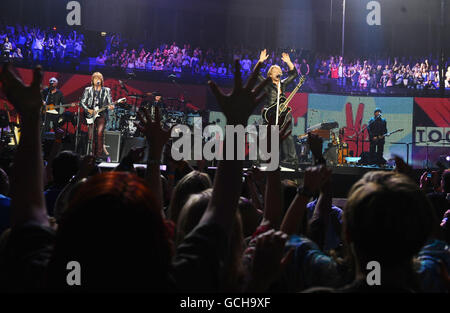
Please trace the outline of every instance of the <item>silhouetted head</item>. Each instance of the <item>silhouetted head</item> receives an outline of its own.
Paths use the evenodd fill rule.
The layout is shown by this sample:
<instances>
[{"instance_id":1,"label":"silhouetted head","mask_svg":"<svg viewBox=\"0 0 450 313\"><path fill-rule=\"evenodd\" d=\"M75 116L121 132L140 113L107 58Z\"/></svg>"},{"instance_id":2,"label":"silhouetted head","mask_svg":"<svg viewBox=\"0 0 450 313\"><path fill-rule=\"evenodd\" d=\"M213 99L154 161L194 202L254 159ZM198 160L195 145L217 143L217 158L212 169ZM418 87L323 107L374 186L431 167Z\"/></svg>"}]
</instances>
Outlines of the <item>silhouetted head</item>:
<instances>
[{"instance_id":1,"label":"silhouetted head","mask_svg":"<svg viewBox=\"0 0 450 313\"><path fill-rule=\"evenodd\" d=\"M71 199L67 209L61 217L58 228L54 253L49 265L48 284L50 288L66 291L89 290L96 291L111 290L128 290L163 291L167 290L167 276L171 255L167 231L161 210L156 204L155 194L148 186L145 181L130 173L118 172L110 172L92 177L79 187ZM66 277L69 271L65 268L70 261L77 261L81 268L81 286L76 288L67 286Z\"/></svg>"},{"instance_id":2,"label":"silhouetted head","mask_svg":"<svg viewBox=\"0 0 450 313\"><path fill-rule=\"evenodd\" d=\"M183 177L177 184L174 189L172 193L172 198L170 202L169 211L169 219L176 223L177 223L180 212L182 208L192 194L196 194L201 192L207 189L212 187L212 183L208 175L204 173L197 171L192 171Z\"/></svg>"},{"instance_id":3,"label":"silhouetted head","mask_svg":"<svg viewBox=\"0 0 450 313\"><path fill-rule=\"evenodd\" d=\"M55 185L63 186L68 183L71 178L77 173L79 169L80 159L78 154L74 152L70 151L61 151L56 157L53 161L52 166L52 173Z\"/></svg>"},{"instance_id":4,"label":"silhouetted head","mask_svg":"<svg viewBox=\"0 0 450 313\"><path fill-rule=\"evenodd\" d=\"M378 261L382 267L393 267L405 265L411 262L412 258L421 248L431 233L435 217L431 205L426 196L413 181L404 175L392 172L373 171L366 174L357 182L353 185L349 193L343 218L344 236L347 242L353 245L355 255L363 269L369 261Z\"/></svg>"}]
</instances>

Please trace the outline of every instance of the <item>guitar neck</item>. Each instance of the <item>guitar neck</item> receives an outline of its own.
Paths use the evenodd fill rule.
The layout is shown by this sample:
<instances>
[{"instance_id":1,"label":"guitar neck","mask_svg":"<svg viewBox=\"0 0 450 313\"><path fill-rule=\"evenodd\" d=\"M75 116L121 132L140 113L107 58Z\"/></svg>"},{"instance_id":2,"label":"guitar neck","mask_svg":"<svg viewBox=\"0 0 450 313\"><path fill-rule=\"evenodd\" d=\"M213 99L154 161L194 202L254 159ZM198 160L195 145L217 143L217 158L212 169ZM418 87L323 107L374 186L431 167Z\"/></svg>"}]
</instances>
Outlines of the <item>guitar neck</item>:
<instances>
[{"instance_id":1,"label":"guitar neck","mask_svg":"<svg viewBox=\"0 0 450 313\"><path fill-rule=\"evenodd\" d=\"M118 104L119 101L116 101L112 103L105 106L101 108L97 111L99 113L107 109L109 108L107 107Z\"/></svg>"},{"instance_id":2,"label":"guitar neck","mask_svg":"<svg viewBox=\"0 0 450 313\"><path fill-rule=\"evenodd\" d=\"M51 107L56 108L60 108L71 107L76 105L76 103L69 103L71 104L67 104L57 105L49 104L45 105L47 107L45 108Z\"/></svg>"},{"instance_id":3,"label":"guitar neck","mask_svg":"<svg viewBox=\"0 0 450 313\"><path fill-rule=\"evenodd\" d=\"M303 84L305 80L306 79L302 76L299 83L290 94L286 100L283 104L283 106L287 106L289 103L293 98L297 92Z\"/></svg>"}]
</instances>

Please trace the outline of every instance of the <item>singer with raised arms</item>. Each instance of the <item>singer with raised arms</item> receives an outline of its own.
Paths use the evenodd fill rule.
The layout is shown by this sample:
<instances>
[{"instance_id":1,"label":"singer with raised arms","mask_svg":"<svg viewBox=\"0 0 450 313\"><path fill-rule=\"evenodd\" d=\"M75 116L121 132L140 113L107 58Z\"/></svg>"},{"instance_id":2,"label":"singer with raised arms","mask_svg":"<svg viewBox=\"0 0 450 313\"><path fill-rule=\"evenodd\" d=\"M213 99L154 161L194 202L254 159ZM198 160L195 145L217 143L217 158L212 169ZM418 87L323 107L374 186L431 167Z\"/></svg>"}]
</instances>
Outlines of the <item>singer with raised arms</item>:
<instances>
[{"instance_id":1,"label":"singer with raised arms","mask_svg":"<svg viewBox=\"0 0 450 313\"><path fill-rule=\"evenodd\" d=\"M287 86L298 77L298 73L288 54L286 53L282 53L282 61L285 62L288 67L289 71L287 72L288 76L282 80L281 77L283 73L281 67L277 65L272 65L267 72L267 77L271 77L272 83L266 84L264 91L267 95L267 96L264 102L264 110L267 109L275 104L283 102L286 98L284 93ZM280 158L281 162L290 164L298 162L296 153L294 140L292 136L288 136L282 143L281 150L282 153ZM265 48L260 54L258 63L264 63L269 57ZM281 124L280 120L278 125L282 125L287 122L293 120L289 113ZM259 74L258 79L261 83L265 78ZM292 122L287 130L288 131L292 131ZM275 125L275 120L271 122Z\"/></svg>"},{"instance_id":2,"label":"singer with raised arms","mask_svg":"<svg viewBox=\"0 0 450 313\"><path fill-rule=\"evenodd\" d=\"M104 86L104 82L103 75L99 72L92 73L91 82L91 86L85 88L83 95L80 101L80 106L84 109L86 122L88 126L88 142L86 154L93 154L98 161L102 159L104 151L103 147L105 126L107 121L108 115L106 111L107 109L111 110L115 108L115 104L125 102L126 98L119 99L118 101L113 103L110 88Z\"/></svg>"}]
</instances>

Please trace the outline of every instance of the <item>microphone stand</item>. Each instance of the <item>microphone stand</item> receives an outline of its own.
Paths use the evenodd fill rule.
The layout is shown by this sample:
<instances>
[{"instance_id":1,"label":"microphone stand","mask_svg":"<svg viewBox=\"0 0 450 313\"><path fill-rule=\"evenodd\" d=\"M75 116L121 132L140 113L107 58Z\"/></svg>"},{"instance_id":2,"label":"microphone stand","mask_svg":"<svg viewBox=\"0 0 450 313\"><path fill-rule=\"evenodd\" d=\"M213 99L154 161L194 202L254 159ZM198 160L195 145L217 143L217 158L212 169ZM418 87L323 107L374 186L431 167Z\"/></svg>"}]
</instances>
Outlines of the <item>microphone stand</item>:
<instances>
[{"instance_id":1,"label":"microphone stand","mask_svg":"<svg viewBox=\"0 0 450 313\"><path fill-rule=\"evenodd\" d=\"M77 110L77 123L75 137L75 151L78 152L79 136L80 118L80 106L78 103Z\"/></svg>"}]
</instances>

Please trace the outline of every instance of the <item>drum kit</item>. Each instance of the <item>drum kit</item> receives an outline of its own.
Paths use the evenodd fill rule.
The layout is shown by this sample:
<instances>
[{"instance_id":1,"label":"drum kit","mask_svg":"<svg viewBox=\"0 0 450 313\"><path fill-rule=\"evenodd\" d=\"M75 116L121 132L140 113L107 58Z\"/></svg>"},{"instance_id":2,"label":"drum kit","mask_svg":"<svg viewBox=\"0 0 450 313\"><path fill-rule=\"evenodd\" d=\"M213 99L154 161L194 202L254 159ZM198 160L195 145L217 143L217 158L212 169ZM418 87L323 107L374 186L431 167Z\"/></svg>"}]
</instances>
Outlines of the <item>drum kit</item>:
<instances>
[{"instance_id":1,"label":"drum kit","mask_svg":"<svg viewBox=\"0 0 450 313\"><path fill-rule=\"evenodd\" d=\"M128 95L127 98L135 99L134 103L124 103L116 107L110 114L108 123L106 128L111 131L120 131L123 137L140 137L144 136L140 132L136 124L138 121L137 116L139 109L145 107L149 109L152 116L154 116L154 111L156 106L160 108L161 123L164 128L169 129L173 126L180 124L189 126L192 130L196 126L195 123L198 123L199 119L202 121L202 116L199 111L193 111L186 108L179 109L180 105L184 104L183 102L175 98L167 98L166 101L177 101L176 105L170 105L166 104L162 105L158 105L150 101L146 101L145 98L152 93L146 93L148 94L140 95L136 94ZM142 101L138 109L137 100L142 98Z\"/></svg>"}]
</instances>

